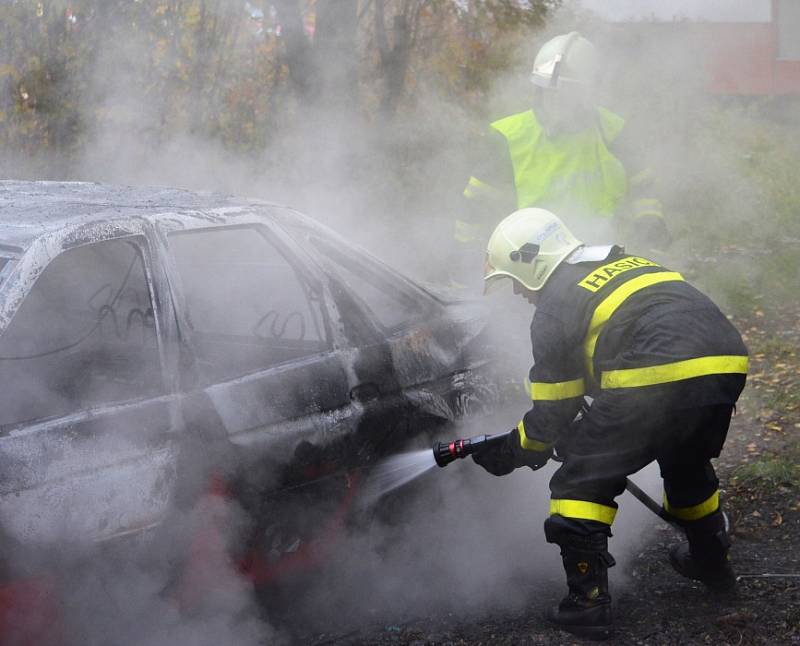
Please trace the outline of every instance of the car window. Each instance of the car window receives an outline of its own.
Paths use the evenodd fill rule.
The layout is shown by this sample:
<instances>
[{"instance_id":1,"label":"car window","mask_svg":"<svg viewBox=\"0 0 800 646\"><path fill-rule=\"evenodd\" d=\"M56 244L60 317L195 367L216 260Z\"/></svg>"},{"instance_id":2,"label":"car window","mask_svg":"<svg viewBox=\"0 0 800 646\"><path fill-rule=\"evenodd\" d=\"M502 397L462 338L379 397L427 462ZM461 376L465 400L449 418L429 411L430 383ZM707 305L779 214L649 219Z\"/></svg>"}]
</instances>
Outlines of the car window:
<instances>
[{"instance_id":1,"label":"car window","mask_svg":"<svg viewBox=\"0 0 800 646\"><path fill-rule=\"evenodd\" d=\"M146 397L160 392L162 382L154 316L142 252L136 239L100 242L68 250L49 263L26 296L0 340L0 402L0 424L5 425L66 414L97 405Z\"/></svg>"},{"instance_id":2,"label":"car window","mask_svg":"<svg viewBox=\"0 0 800 646\"><path fill-rule=\"evenodd\" d=\"M180 276L188 319L194 333L196 349L206 377L213 379L243 374L320 352L329 347L320 295L296 269L278 247L265 237L258 227L228 227L170 234L169 244Z\"/></svg>"},{"instance_id":3,"label":"car window","mask_svg":"<svg viewBox=\"0 0 800 646\"><path fill-rule=\"evenodd\" d=\"M332 243L321 238L315 237L310 240L331 262L340 278L368 307L382 326L390 330L401 328L420 316L425 310L424 301L420 294L411 292L408 286L391 275L386 268L364 257L356 258L352 255L336 249Z\"/></svg>"}]
</instances>

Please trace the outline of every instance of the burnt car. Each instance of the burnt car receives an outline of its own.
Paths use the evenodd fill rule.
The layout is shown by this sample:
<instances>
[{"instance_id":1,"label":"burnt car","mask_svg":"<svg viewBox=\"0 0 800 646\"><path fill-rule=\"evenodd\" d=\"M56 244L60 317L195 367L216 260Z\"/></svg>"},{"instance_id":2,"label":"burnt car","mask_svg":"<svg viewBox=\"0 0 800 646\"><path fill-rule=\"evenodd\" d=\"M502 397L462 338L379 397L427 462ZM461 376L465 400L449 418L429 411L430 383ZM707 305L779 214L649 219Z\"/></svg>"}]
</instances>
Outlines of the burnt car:
<instances>
[{"instance_id":1,"label":"burnt car","mask_svg":"<svg viewBox=\"0 0 800 646\"><path fill-rule=\"evenodd\" d=\"M314 547L327 542L345 526L364 475L378 459L407 445L410 439L477 408L491 406L498 396L484 338L487 314L480 303L441 298L297 211L268 203L171 189L134 188L83 183L0 181L0 442L0 622L11 613L9 599L20 600L38 569L20 567L19 549L57 545L104 545L157 535L177 509L194 505L206 495L235 498L251 519L236 556L244 573L257 583L268 583L290 569L314 563ZM309 508L320 503L311 521L296 511Z\"/></svg>"}]
</instances>

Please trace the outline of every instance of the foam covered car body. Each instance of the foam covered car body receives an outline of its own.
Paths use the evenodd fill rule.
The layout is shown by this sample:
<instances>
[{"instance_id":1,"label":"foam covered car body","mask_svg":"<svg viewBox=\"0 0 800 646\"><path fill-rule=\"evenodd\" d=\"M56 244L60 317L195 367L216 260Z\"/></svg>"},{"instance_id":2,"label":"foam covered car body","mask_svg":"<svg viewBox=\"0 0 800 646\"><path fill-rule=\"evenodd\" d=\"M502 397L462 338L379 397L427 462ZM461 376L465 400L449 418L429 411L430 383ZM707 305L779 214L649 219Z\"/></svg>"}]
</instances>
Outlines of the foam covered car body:
<instances>
[{"instance_id":1,"label":"foam covered car body","mask_svg":"<svg viewBox=\"0 0 800 646\"><path fill-rule=\"evenodd\" d=\"M443 300L307 217L287 208L266 203L169 189L139 189L82 183L0 181L0 531L3 559L0 577L7 587L38 572L33 554L52 552L47 546L136 545L156 537L179 510L192 509L204 495L232 498L248 517L234 555L255 582L271 582L284 570L314 561L306 548L326 532L336 533L347 521L359 483L374 461L406 445L413 436L497 399L485 342L486 310L475 301ZM185 536L181 549L190 550L194 536ZM322 510L306 517L301 512L318 506Z\"/></svg>"}]
</instances>

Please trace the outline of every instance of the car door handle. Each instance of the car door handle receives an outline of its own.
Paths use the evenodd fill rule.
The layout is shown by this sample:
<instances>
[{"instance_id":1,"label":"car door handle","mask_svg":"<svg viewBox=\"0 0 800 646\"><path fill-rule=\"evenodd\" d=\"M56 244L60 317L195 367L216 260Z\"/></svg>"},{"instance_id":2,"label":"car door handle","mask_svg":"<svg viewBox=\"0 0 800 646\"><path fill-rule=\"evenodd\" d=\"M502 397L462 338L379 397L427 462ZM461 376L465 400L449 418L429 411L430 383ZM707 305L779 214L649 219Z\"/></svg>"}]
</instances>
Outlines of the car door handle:
<instances>
[{"instance_id":1,"label":"car door handle","mask_svg":"<svg viewBox=\"0 0 800 646\"><path fill-rule=\"evenodd\" d=\"M349 394L352 401L365 402L378 398L380 391L376 383L368 382L366 383L360 384L351 389Z\"/></svg>"}]
</instances>

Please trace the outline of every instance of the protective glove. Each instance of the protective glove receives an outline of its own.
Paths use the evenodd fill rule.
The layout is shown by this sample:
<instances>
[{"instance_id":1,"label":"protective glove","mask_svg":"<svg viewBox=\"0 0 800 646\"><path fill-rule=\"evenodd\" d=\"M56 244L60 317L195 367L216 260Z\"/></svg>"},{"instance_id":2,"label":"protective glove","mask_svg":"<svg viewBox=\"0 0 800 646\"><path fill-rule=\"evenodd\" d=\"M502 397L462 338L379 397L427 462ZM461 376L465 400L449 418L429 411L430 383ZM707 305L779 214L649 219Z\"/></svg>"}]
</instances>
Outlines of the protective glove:
<instances>
[{"instance_id":1,"label":"protective glove","mask_svg":"<svg viewBox=\"0 0 800 646\"><path fill-rule=\"evenodd\" d=\"M514 469L525 466L537 470L546 464L553 454L552 447L539 451L522 448L520 444L519 432L516 427L503 443L497 446L491 447L472 455L472 460L494 476L503 476L511 473Z\"/></svg>"},{"instance_id":2,"label":"protective glove","mask_svg":"<svg viewBox=\"0 0 800 646\"><path fill-rule=\"evenodd\" d=\"M491 474L497 476L503 476L508 474L516 468L513 450L511 446L511 435L502 444L490 446L479 452L471 454L473 461Z\"/></svg>"}]
</instances>

